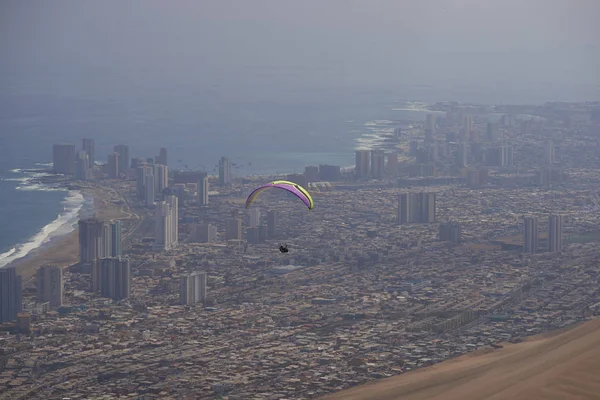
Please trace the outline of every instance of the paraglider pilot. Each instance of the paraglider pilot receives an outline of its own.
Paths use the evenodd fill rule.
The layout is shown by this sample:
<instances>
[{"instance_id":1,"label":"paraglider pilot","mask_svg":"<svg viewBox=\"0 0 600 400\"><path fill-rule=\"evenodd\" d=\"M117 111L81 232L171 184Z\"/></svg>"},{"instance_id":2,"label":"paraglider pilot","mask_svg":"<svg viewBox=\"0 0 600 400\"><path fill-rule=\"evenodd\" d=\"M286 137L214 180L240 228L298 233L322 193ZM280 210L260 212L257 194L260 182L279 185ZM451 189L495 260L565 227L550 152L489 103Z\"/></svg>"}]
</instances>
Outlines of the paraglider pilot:
<instances>
[{"instance_id":1,"label":"paraglider pilot","mask_svg":"<svg viewBox=\"0 0 600 400\"><path fill-rule=\"evenodd\" d=\"M287 245L287 244L283 243L285 244L280 245L279 248L280 252L283 253L287 253L289 251Z\"/></svg>"}]
</instances>

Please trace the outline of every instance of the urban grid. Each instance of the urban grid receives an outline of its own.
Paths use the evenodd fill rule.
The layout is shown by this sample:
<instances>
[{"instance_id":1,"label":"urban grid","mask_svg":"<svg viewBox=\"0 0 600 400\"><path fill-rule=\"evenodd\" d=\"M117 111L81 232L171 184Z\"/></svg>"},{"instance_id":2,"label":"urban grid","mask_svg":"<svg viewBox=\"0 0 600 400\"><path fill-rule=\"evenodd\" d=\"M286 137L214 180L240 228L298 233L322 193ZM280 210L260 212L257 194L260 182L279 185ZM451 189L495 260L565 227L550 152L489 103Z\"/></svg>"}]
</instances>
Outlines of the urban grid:
<instances>
[{"instance_id":1,"label":"urban grid","mask_svg":"<svg viewBox=\"0 0 600 400\"><path fill-rule=\"evenodd\" d=\"M497 348L530 335L575 324L600 313L599 269L600 103L548 103L537 106L489 106L439 102L431 105L424 121L377 121L378 140L367 149L356 150L354 169L333 165L306 166L305 172L285 176L235 177L236 162L222 156L214 176L205 171L170 170L165 147L154 158L131 158L129 145L116 145L104 163L96 159L94 138L84 138L80 150L76 144L54 144L52 177L40 178L42 183L82 190L97 189L107 194L110 203L124 211L124 218L105 220L94 214L82 215L78 223L79 261L72 265L40 265L34 277L22 277L16 267L0 268L0 399L309 399L433 364L480 348ZM266 191L247 209L244 201L255 187L282 177L306 188L314 198L315 209L308 211L297 198L276 190ZM277 248L285 241L290 252L281 254Z\"/></svg>"}]
</instances>

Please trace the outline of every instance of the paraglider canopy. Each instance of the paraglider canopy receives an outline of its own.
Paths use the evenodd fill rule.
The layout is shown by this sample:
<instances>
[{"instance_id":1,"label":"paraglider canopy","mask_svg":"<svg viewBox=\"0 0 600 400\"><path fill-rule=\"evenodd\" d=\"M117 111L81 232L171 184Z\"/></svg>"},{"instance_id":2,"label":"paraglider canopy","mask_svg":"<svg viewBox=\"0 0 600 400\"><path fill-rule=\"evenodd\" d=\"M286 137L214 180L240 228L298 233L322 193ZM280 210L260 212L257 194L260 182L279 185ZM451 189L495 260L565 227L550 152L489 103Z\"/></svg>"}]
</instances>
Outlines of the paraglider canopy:
<instances>
[{"instance_id":1,"label":"paraglider canopy","mask_svg":"<svg viewBox=\"0 0 600 400\"><path fill-rule=\"evenodd\" d=\"M260 193L261 193L265 190L272 188L277 188L285 190L293 194L301 200L302 200L310 211L314 207L314 203L308 191L299 185L295 183L289 181L281 180L277 180L279 181L274 181L259 187L254 190L248 197L246 203L246 208L250 207Z\"/></svg>"}]
</instances>

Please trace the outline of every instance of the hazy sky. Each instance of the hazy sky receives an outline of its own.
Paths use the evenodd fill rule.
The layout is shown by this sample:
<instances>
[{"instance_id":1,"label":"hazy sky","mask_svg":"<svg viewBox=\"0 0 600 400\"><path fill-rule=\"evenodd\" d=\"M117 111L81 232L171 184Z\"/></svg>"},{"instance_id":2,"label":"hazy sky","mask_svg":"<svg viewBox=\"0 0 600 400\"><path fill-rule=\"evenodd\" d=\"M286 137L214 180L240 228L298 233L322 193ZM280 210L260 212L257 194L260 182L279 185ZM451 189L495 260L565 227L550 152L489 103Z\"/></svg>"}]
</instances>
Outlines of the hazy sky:
<instances>
[{"instance_id":1,"label":"hazy sky","mask_svg":"<svg viewBox=\"0 0 600 400\"><path fill-rule=\"evenodd\" d=\"M408 85L437 85L442 91L455 86L513 89L514 94L542 89L569 97L600 97L600 0L202 0L100 0L44 1L0 0L0 80L8 86L42 81L52 75L55 83L123 82L129 85L147 84L253 86L402 88Z\"/></svg>"}]
</instances>

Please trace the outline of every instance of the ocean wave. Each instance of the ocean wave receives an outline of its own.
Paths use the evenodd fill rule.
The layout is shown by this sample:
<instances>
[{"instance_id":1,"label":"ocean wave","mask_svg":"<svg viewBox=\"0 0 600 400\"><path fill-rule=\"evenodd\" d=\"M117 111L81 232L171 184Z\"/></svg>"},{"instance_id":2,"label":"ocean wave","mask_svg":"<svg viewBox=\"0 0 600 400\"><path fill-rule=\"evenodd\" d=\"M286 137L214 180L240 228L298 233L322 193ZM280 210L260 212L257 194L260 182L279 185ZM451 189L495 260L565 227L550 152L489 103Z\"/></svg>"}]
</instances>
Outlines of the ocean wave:
<instances>
[{"instance_id":1,"label":"ocean wave","mask_svg":"<svg viewBox=\"0 0 600 400\"><path fill-rule=\"evenodd\" d=\"M11 172L20 174L25 175L17 178L2 178L2 181L11 182L18 182L21 184L15 188L16 190L27 191L67 191L61 187L46 185L35 182L38 179L49 176L54 175L46 172L39 172L39 170L31 169L12 169Z\"/></svg>"},{"instance_id":2,"label":"ocean wave","mask_svg":"<svg viewBox=\"0 0 600 400\"><path fill-rule=\"evenodd\" d=\"M78 220L79 212L82 208L85 201L84 197L80 192L74 191L69 191L67 196L63 202L63 211L51 222L42 228L37 234L30 238L27 242L16 246L4 253L0 254L0 268L3 267L16 260L27 256L33 250L48 242L54 237L63 235L74 230Z\"/></svg>"}]
</instances>

